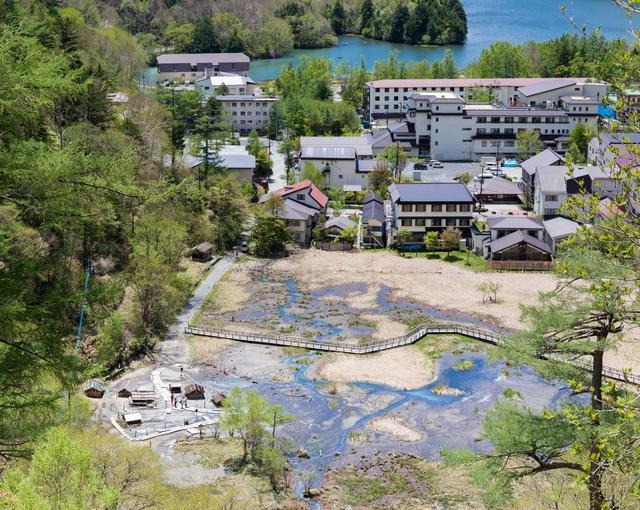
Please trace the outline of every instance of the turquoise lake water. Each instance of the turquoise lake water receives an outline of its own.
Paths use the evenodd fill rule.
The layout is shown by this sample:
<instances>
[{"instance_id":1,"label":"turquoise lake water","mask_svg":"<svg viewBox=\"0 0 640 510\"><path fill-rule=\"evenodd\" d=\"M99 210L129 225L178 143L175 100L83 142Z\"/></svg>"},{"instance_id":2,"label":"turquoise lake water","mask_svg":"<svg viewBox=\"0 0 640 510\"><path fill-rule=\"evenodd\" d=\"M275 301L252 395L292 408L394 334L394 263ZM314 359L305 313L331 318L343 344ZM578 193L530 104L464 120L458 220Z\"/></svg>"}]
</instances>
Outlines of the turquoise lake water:
<instances>
[{"instance_id":1,"label":"turquoise lake water","mask_svg":"<svg viewBox=\"0 0 640 510\"><path fill-rule=\"evenodd\" d=\"M568 32L572 33L581 30L582 24L591 29L599 27L606 37L629 37L629 28L637 25L637 18L631 20L609 0L462 0L468 19L468 41L462 46L450 46L459 65L463 66L478 58L482 49L499 40L505 40L516 43L532 40L546 40ZM366 39L355 36L341 36L337 47L311 50L295 50L284 58L252 61L250 75L257 80L273 79L278 76L282 67L290 62L297 63L302 55L329 57L338 65L342 60L357 65L363 55L369 69L376 60L386 59L392 50L398 50L403 60L426 60L430 62L441 59L444 55L445 47L424 48ZM561 5L566 5L565 15L561 11ZM577 27L573 25L571 19L576 23Z\"/></svg>"}]
</instances>

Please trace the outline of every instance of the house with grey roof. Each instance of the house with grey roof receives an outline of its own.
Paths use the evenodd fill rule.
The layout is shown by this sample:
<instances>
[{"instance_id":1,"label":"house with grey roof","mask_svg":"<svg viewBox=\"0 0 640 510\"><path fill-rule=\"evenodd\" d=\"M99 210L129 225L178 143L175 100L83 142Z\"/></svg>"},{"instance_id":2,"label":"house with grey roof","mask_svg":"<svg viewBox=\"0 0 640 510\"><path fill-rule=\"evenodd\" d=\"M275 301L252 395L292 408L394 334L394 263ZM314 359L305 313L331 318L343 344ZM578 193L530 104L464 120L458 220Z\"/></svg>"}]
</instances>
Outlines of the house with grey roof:
<instances>
[{"instance_id":1,"label":"house with grey roof","mask_svg":"<svg viewBox=\"0 0 640 510\"><path fill-rule=\"evenodd\" d=\"M550 261L552 256L552 248L544 241L532 236L525 232L518 230L487 244L487 258L491 260L504 261Z\"/></svg>"},{"instance_id":2,"label":"house with grey roof","mask_svg":"<svg viewBox=\"0 0 640 510\"><path fill-rule=\"evenodd\" d=\"M364 197L361 221L363 228L363 237L362 239L363 245L370 247L386 247L386 218L384 201L381 197L374 193L370 193Z\"/></svg>"},{"instance_id":3,"label":"house with grey roof","mask_svg":"<svg viewBox=\"0 0 640 510\"><path fill-rule=\"evenodd\" d=\"M518 186L511 180L500 177L496 177L489 179L483 179L479 182L475 182L469 186L471 193L482 203L503 203L518 204L522 202L522 192Z\"/></svg>"},{"instance_id":4,"label":"house with grey roof","mask_svg":"<svg viewBox=\"0 0 640 510\"><path fill-rule=\"evenodd\" d=\"M490 232L490 237L492 241L499 239L519 230L537 239L544 240L544 228L543 221L537 217L529 216L511 216L493 217L487 218L487 226Z\"/></svg>"},{"instance_id":5,"label":"house with grey roof","mask_svg":"<svg viewBox=\"0 0 640 510\"><path fill-rule=\"evenodd\" d=\"M300 137L299 165L301 170L308 163L312 164L316 169L322 172L325 178L325 187L334 186L343 189L344 185L365 187L368 183L368 175L375 165L373 150L370 139L366 136L320 136L316 137Z\"/></svg>"},{"instance_id":6,"label":"house with grey roof","mask_svg":"<svg viewBox=\"0 0 640 510\"><path fill-rule=\"evenodd\" d=\"M345 229L350 228L354 228L358 225L348 217L343 215L338 216L330 218L324 224L328 237L339 237Z\"/></svg>"},{"instance_id":7,"label":"house with grey roof","mask_svg":"<svg viewBox=\"0 0 640 510\"><path fill-rule=\"evenodd\" d=\"M473 218L473 207L476 201L464 183L454 182L450 183L394 183L388 187L392 208L392 219L391 232L393 237L399 229L408 229L412 234L413 240L422 242L425 232L434 231L440 232L447 227L454 227L459 229L465 238L470 237L470 228Z\"/></svg>"},{"instance_id":8,"label":"house with grey roof","mask_svg":"<svg viewBox=\"0 0 640 510\"><path fill-rule=\"evenodd\" d=\"M583 166L571 168L566 166L537 167L535 178L535 190L533 203L534 211L539 215L546 217L559 215L561 206L565 203L569 195L582 193L587 194L596 194L601 198L614 198L619 191L619 183L600 167L594 166Z\"/></svg>"},{"instance_id":9,"label":"house with grey roof","mask_svg":"<svg viewBox=\"0 0 640 510\"><path fill-rule=\"evenodd\" d=\"M226 73L248 76L250 59L245 53L210 53L190 54L182 53L180 54L161 54L157 58L159 81L166 81L181 80L194 83L198 78Z\"/></svg>"},{"instance_id":10,"label":"house with grey roof","mask_svg":"<svg viewBox=\"0 0 640 510\"><path fill-rule=\"evenodd\" d=\"M548 166L560 166L564 164L565 160L563 156L562 156L552 149L548 148L521 163L523 188L524 195L527 202L532 204L535 191L535 175L537 167Z\"/></svg>"},{"instance_id":11,"label":"house with grey roof","mask_svg":"<svg viewBox=\"0 0 640 510\"><path fill-rule=\"evenodd\" d=\"M568 218L558 216L554 218L543 221L545 232L545 240L552 250L552 254L555 256L559 245L577 232L580 224Z\"/></svg>"},{"instance_id":12,"label":"house with grey roof","mask_svg":"<svg viewBox=\"0 0 640 510\"><path fill-rule=\"evenodd\" d=\"M242 182L252 182L256 165L256 161L254 156L247 153L245 146L235 145L223 145L219 150L219 161L215 163L218 164L230 175L232 175ZM177 164L187 168L192 171L196 172L200 171L204 160L203 156L188 156L179 156L176 161ZM164 157L164 163L165 167L171 166L171 157L168 155Z\"/></svg>"}]
</instances>

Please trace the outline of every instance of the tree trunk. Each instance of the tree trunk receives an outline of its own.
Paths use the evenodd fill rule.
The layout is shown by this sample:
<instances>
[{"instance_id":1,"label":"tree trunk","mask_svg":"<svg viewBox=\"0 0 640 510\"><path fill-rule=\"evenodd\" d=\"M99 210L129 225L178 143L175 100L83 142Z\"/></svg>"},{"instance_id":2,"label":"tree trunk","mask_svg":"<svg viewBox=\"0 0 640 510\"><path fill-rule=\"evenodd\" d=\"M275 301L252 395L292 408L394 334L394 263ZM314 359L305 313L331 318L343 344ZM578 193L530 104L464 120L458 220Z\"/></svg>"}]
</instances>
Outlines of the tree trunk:
<instances>
[{"instance_id":1,"label":"tree trunk","mask_svg":"<svg viewBox=\"0 0 640 510\"><path fill-rule=\"evenodd\" d=\"M604 496L602 490L602 480L603 468L601 464L603 459L601 453L598 442L599 438L600 412L602 409L602 388L603 366L603 350L597 350L593 354L591 406L593 410L592 425L593 429L591 433L590 461L589 470L588 485L590 505L589 506L590 510L601 510L604 503Z\"/></svg>"}]
</instances>

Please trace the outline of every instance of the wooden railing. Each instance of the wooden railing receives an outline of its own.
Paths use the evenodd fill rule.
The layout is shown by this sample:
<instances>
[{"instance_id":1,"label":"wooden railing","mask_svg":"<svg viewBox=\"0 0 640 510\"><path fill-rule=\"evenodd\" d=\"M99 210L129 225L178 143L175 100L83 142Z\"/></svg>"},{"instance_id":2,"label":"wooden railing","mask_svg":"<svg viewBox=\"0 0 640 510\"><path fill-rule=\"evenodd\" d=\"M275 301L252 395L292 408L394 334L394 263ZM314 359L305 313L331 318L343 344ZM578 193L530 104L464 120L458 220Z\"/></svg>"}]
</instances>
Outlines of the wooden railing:
<instances>
[{"instance_id":1,"label":"wooden railing","mask_svg":"<svg viewBox=\"0 0 640 510\"><path fill-rule=\"evenodd\" d=\"M309 340L293 336L235 331L231 330L206 328L189 324L185 329L185 334L225 339L243 342L286 347L296 347L312 350L347 353L352 354L367 354L409 345L428 335L439 334L456 334L495 345L501 342L500 336L493 332L461 325L426 325L420 326L403 335L373 342L358 344L351 344L335 342ZM640 385L640 375L611 367L605 366L602 373L608 378ZM569 360L559 355L542 356L547 359L555 359L586 370L592 370L589 362L578 360Z\"/></svg>"},{"instance_id":2,"label":"wooden railing","mask_svg":"<svg viewBox=\"0 0 640 510\"><path fill-rule=\"evenodd\" d=\"M488 260L486 263L486 267L491 270L498 271L551 271L554 267L554 263L551 261L527 261L505 260Z\"/></svg>"}]
</instances>

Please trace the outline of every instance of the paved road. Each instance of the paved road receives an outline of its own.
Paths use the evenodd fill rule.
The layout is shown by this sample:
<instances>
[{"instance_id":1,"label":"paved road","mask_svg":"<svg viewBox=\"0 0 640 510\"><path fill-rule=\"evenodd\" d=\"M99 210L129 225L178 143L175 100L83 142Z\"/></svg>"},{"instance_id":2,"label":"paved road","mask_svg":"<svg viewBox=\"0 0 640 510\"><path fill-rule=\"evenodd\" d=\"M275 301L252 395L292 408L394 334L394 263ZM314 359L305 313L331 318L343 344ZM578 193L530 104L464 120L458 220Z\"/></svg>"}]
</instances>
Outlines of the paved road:
<instances>
[{"instance_id":1,"label":"paved road","mask_svg":"<svg viewBox=\"0 0 640 510\"><path fill-rule=\"evenodd\" d=\"M216 263L206 277L201 281L183 310L177 317L174 323L170 328L167 333L164 340L160 342L159 347L156 352L157 356L156 365L167 365L188 364L190 356L188 338L183 331L198 310L214 286L234 263L234 257L230 256L226 256Z\"/></svg>"},{"instance_id":2,"label":"paved road","mask_svg":"<svg viewBox=\"0 0 640 510\"><path fill-rule=\"evenodd\" d=\"M281 142L271 140L271 156L273 173L272 178L273 182L269 182L269 191L274 191L286 185L286 170L284 156L277 151Z\"/></svg>"}]
</instances>

